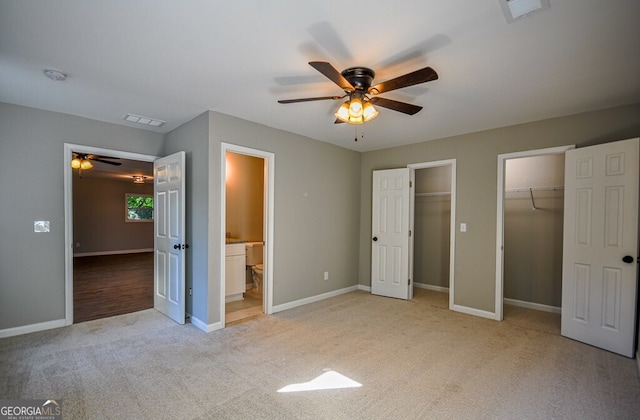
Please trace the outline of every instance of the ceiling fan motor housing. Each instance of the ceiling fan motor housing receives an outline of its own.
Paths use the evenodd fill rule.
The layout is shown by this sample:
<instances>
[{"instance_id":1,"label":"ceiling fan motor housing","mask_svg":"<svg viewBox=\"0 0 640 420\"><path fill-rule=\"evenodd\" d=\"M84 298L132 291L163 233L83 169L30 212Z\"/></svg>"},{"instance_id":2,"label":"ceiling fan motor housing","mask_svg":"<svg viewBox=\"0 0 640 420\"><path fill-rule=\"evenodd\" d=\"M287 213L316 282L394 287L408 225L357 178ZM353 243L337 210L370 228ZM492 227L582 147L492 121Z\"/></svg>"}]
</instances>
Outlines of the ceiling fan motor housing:
<instances>
[{"instance_id":1,"label":"ceiling fan motor housing","mask_svg":"<svg viewBox=\"0 0 640 420\"><path fill-rule=\"evenodd\" d=\"M366 93L372 82L375 76L375 73L372 69L364 67L351 67L342 71L341 73L344 78L351 83L352 86L358 91L363 91Z\"/></svg>"}]
</instances>

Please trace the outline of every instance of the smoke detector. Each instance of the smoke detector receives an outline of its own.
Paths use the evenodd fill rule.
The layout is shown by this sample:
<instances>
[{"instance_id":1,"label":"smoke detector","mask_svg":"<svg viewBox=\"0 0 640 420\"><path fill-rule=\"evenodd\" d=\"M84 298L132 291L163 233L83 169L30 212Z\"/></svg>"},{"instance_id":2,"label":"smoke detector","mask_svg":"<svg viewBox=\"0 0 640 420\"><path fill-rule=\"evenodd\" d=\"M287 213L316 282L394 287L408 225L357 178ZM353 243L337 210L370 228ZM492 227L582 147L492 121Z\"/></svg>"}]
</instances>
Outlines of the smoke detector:
<instances>
[{"instance_id":1,"label":"smoke detector","mask_svg":"<svg viewBox=\"0 0 640 420\"><path fill-rule=\"evenodd\" d=\"M543 10L550 8L550 0L499 0L500 5L503 12L508 23L512 22Z\"/></svg>"},{"instance_id":2,"label":"smoke detector","mask_svg":"<svg viewBox=\"0 0 640 420\"><path fill-rule=\"evenodd\" d=\"M62 81L66 80L67 76L66 74L58 70L45 68L43 71L44 75L50 79L56 81Z\"/></svg>"}]
</instances>

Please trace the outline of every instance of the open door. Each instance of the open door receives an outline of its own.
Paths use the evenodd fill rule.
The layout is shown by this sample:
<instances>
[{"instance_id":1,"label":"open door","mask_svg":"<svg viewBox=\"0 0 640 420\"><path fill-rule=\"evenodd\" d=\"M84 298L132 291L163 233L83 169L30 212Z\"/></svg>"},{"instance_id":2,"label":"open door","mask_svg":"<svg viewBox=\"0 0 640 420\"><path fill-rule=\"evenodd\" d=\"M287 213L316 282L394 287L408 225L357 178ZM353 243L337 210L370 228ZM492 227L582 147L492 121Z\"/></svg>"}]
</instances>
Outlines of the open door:
<instances>
[{"instance_id":1,"label":"open door","mask_svg":"<svg viewBox=\"0 0 640 420\"><path fill-rule=\"evenodd\" d=\"M185 253L188 246L185 242L185 152L182 151L154 161L154 206L155 210L154 221L154 308L180 324L185 324Z\"/></svg>"},{"instance_id":2,"label":"open door","mask_svg":"<svg viewBox=\"0 0 640 420\"><path fill-rule=\"evenodd\" d=\"M566 151L565 165L565 203L563 249L563 269L561 335L629 357L634 355L637 286L638 226L639 138Z\"/></svg>"},{"instance_id":3,"label":"open door","mask_svg":"<svg viewBox=\"0 0 640 420\"><path fill-rule=\"evenodd\" d=\"M372 214L372 263L371 294L403 299L411 299L413 295L412 268L411 262L412 240L412 227L413 170L409 168L373 171Z\"/></svg>"}]
</instances>

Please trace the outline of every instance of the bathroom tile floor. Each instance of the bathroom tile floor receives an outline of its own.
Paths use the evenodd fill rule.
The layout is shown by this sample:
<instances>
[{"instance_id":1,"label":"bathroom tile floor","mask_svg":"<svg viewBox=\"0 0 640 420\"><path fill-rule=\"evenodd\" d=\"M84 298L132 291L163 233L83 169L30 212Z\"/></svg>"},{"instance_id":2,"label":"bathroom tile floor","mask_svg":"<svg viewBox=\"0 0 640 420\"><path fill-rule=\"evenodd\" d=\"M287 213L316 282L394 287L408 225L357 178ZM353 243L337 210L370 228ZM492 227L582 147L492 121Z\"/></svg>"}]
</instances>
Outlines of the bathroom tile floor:
<instances>
[{"instance_id":1,"label":"bathroom tile floor","mask_svg":"<svg viewBox=\"0 0 640 420\"><path fill-rule=\"evenodd\" d=\"M263 314L262 293L256 289L252 288L247 290L244 295L244 300L227 303L225 307L225 322L226 326L239 322L254 318Z\"/></svg>"}]
</instances>

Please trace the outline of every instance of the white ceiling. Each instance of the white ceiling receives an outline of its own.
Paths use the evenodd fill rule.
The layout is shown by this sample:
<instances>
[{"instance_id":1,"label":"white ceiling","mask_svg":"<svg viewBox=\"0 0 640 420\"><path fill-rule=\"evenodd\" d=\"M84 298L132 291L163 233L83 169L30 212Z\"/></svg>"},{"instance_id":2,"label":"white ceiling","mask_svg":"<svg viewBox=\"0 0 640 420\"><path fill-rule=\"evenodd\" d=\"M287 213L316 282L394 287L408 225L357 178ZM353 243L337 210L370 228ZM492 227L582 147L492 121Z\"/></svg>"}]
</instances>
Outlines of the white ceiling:
<instances>
[{"instance_id":1,"label":"white ceiling","mask_svg":"<svg viewBox=\"0 0 640 420\"><path fill-rule=\"evenodd\" d=\"M126 112L168 121L166 125L153 131L167 132L209 109L359 151L366 151L615 106L640 102L640 2L636 0L551 0L551 8L508 24L497 0L369 0L365 2L278 0L195 1L153 0L106 1L102 0L30 1L0 0L0 101L62 112L114 123L142 127L122 120ZM342 94L339 88L307 64L311 61L329 61L339 70L352 66L367 66L376 70L376 83L429 65L439 73L439 80L380 95L425 107L412 117L383 108L378 118L364 125L364 139L354 143L355 125L333 124L338 100L279 105L278 99ZM55 82L43 77L42 68L56 68L68 74L66 82Z\"/></svg>"}]
</instances>

